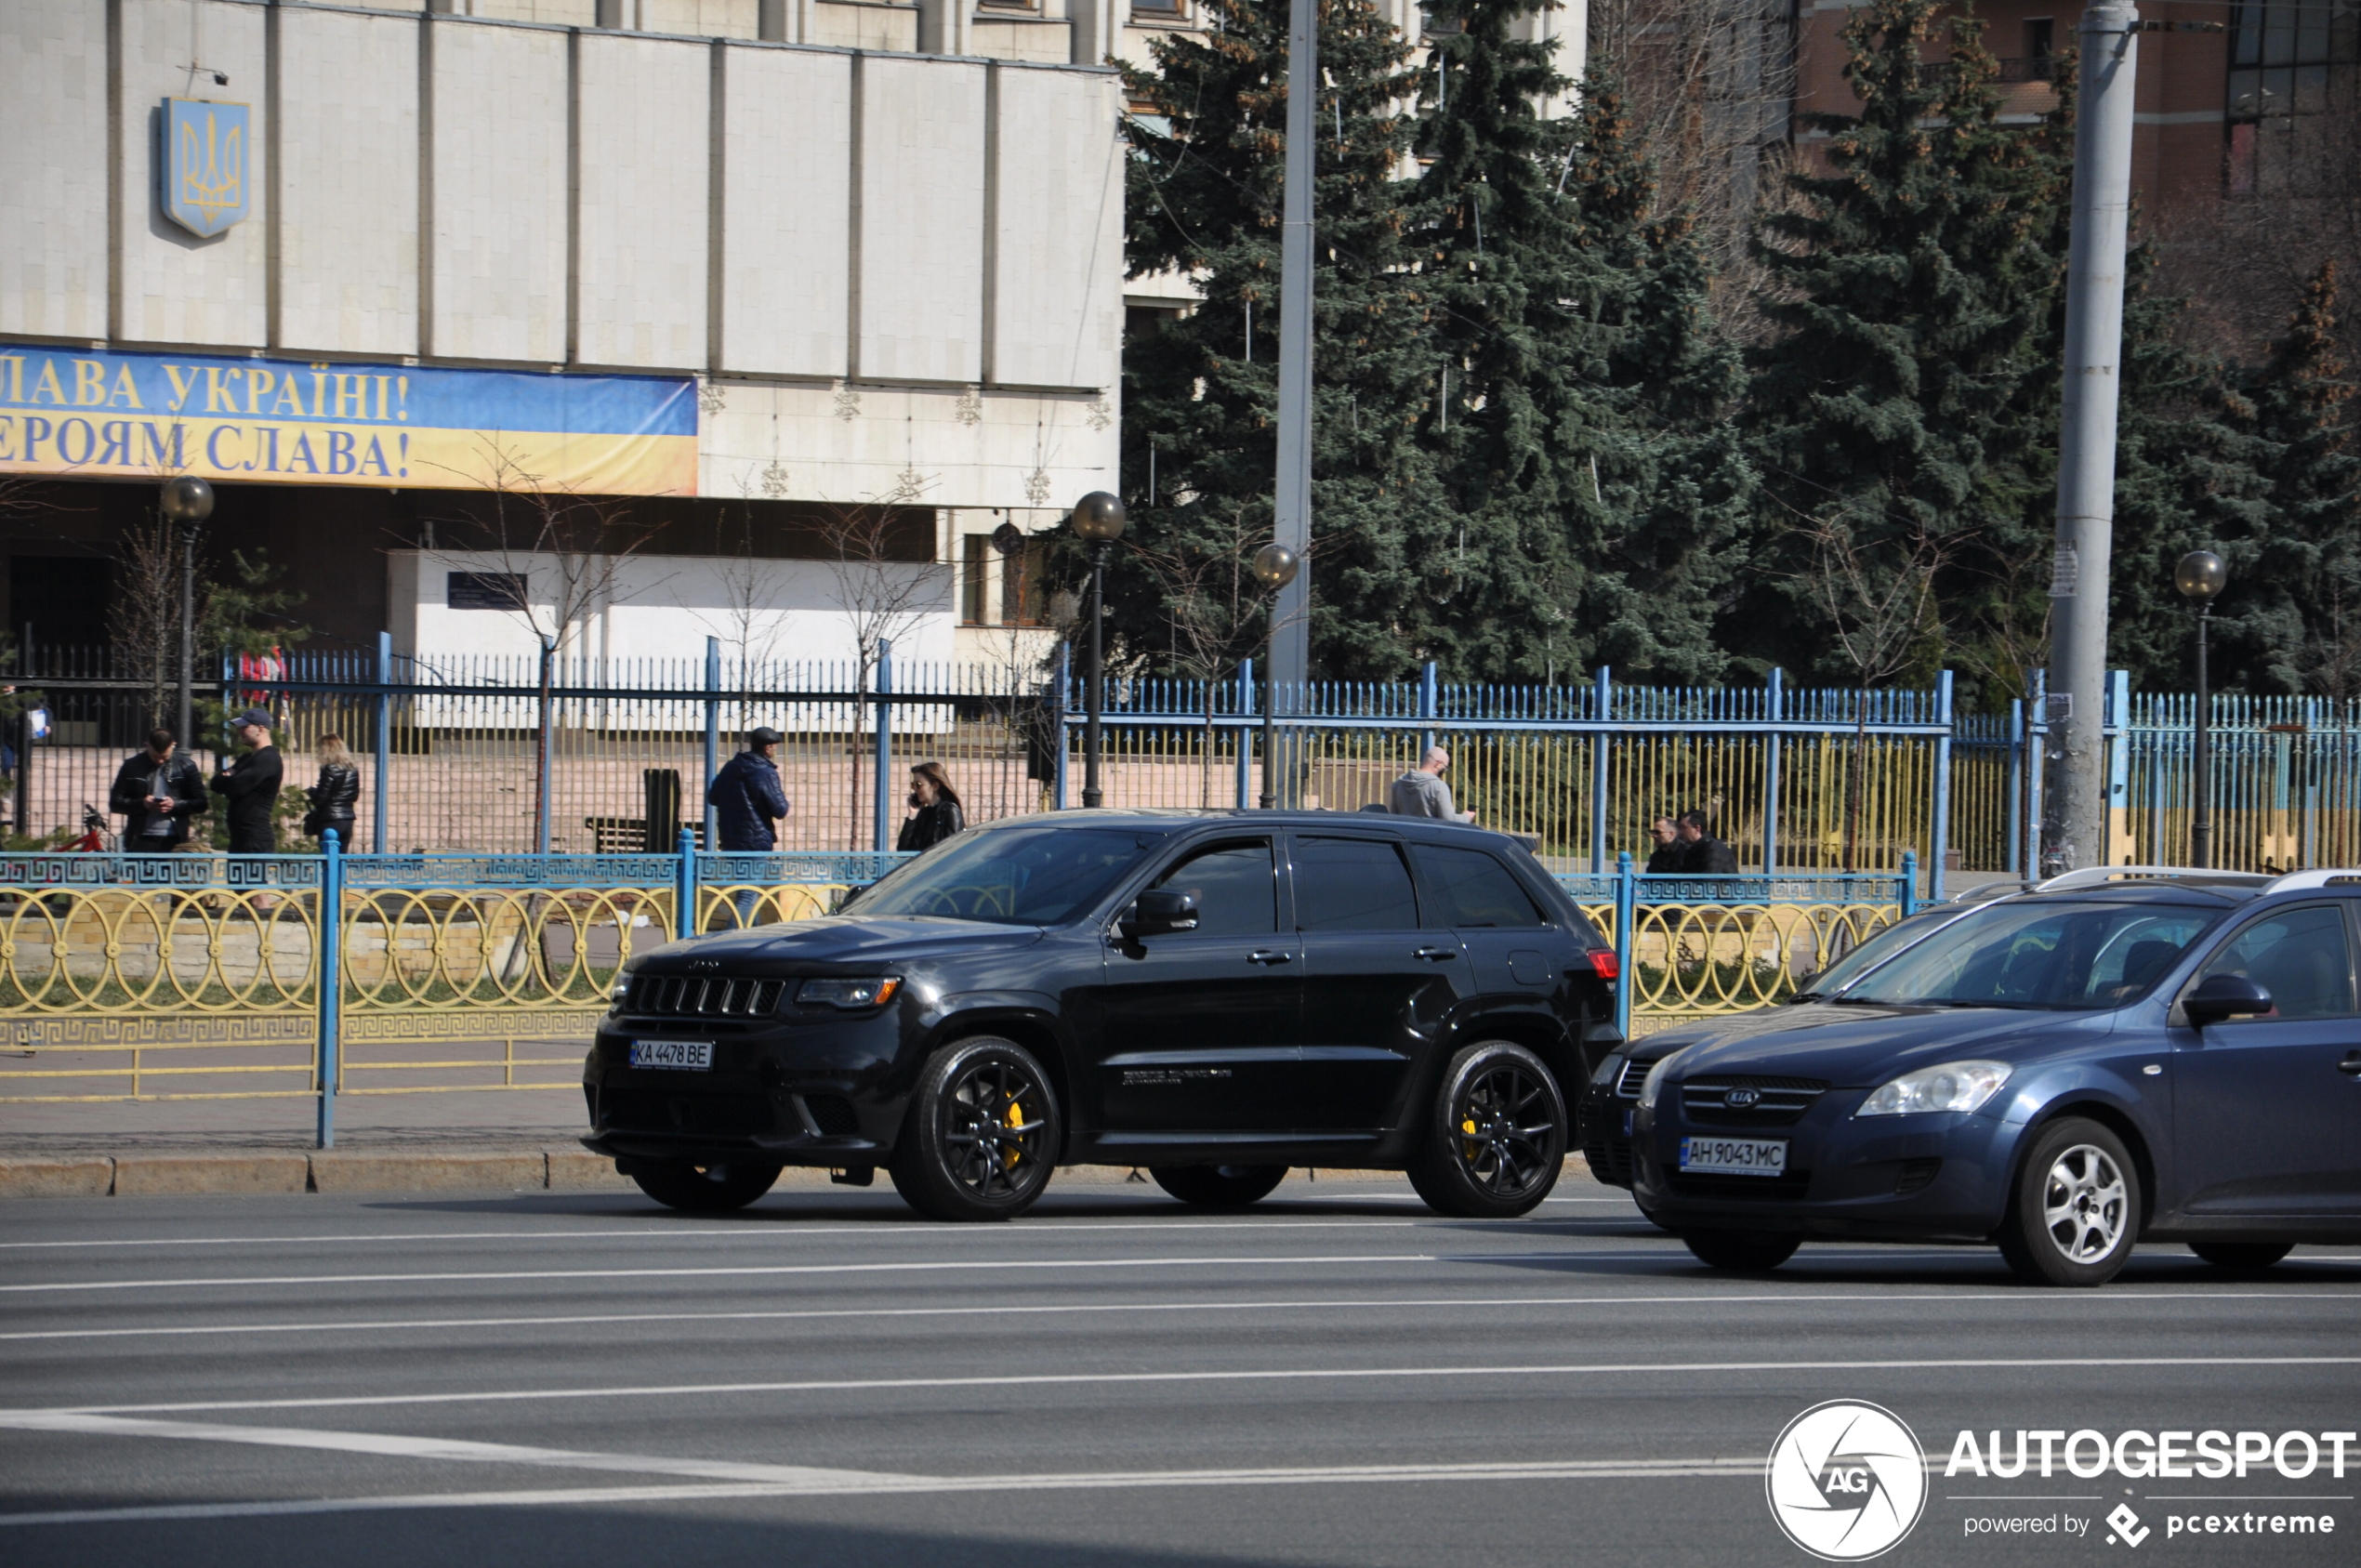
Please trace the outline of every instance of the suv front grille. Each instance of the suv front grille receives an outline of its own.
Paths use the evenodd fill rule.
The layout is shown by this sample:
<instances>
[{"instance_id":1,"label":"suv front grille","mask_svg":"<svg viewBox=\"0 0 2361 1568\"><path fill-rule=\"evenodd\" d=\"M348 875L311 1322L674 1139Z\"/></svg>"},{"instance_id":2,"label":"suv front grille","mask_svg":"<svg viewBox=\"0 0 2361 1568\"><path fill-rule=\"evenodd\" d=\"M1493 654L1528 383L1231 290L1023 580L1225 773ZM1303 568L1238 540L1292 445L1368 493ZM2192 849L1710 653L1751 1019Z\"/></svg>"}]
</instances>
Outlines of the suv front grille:
<instances>
[{"instance_id":1,"label":"suv front grille","mask_svg":"<svg viewBox=\"0 0 2361 1568\"><path fill-rule=\"evenodd\" d=\"M635 979L626 1008L634 1015L691 1018L764 1017L777 1012L787 983L780 980L734 979L721 976L653 976Z\"/></svg>"},{"instance_id":2,"label":"suv front grille","mask_svg":"<svg viewBox=\"0 0 2361 1568\"><path fill-rule=\"evenodd\" d=\"M1749 1075L1715 1074L1685 1081L1681 1087L1684 1118L1693 1125L1749 1127L1786 1127L1800 1121L1828 1086L1824 1080ZM1733 1091L1754 1096L1750 1103L1732 1104L1730 1099Z\"/></svg>"},{"instance_id":3,"label":"suv front grille","mask_svg":"<svg viewBox=\"0 0 2361 1568\"><path fill-rule=\"evenodd\" d=\"M605 1127L610 1130L698 1134L754 1134L772 1131L776 1121L769 1101L749 1096L677 1094L647 1089L609 1087L600 1095Z\"/></svg>"}]
</instances>

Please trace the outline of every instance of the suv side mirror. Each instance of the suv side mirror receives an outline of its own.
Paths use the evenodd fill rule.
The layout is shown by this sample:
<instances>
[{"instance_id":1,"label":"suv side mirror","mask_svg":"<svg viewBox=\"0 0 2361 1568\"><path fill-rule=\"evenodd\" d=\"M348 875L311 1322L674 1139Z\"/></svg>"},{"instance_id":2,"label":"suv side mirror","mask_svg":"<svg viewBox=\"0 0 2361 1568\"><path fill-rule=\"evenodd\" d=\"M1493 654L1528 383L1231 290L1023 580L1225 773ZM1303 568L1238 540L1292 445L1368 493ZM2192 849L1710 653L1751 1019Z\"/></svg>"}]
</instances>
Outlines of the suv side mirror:
<instances>
[{"instance_id":1,"label":"suv side mirror","mask_svg":"<svg viewBox=\"0 0 2361 1568\"><path fill-rule=\"evenodd\" d=\"M2183 998L2183 1010L2192 1027L2200 1029L2233 1017L2263 1015L2274 1010L2275 1004L2268 992L2252 979L2236 974L2218 974L2208 977Z\"/></svg>"},{"instance_id":2,"label":"suv side mirror","mask_svg":"<svg viewBox=\"0 0 2361 1568\"><path fill-rule=\"evenodd\" d=\"M1160 889L1141 893L1119 926L1124 935L1134 939L1173 932L1194 930L1198 926L1199 909L1192 895L1177 889Z\"/></svg>"}]
</instances>

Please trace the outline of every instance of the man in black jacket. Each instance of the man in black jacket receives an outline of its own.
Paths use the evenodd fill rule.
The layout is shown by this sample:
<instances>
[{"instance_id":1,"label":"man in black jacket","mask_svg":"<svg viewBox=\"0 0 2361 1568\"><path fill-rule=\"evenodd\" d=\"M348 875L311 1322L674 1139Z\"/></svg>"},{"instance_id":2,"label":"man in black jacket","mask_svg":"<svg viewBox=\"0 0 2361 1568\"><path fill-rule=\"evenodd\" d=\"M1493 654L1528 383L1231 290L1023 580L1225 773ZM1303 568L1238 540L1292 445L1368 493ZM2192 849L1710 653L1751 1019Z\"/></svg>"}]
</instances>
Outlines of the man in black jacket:
<instances>
[{"instance_id":1,"label":"man in black jacket","mask_svg":"<svg viewBox=\"0 0 2361 1568\"><path fill-rule=\"evenodd\" d=\"M270 735L270 714L257 707L239 715L231 724L231 735L252 749L220 766L209 787L226 797L231 852L234 854L270 854L277 850L271 815L283 779L283 761Z\"/></svg>"},{"instance_id":2,"label":"man in black jacket","mask_svg":"<svg viewBox=\"0 0 2361 1568\"><path fill-rule=\"evenodd\" d=\"M188 838L191 817L208 810L209 802L200 771L192 759L177 754L172 731L160 728L152 731L149 748L127 758L120 768L110 792L110 810L125 818L122 847L125 852L169 853Z\"/></svg>"},{"instance_id":3,"label":"man in black jacket","mask_svg":"<svg viewBox=\"0 0 2361 1568\"><path fill-rule=\"evenodd\" d=\"M1685 849L1683 874L1690 876L1734 876L1739 873L1734 850L1707 832L1708 819L1702 811L1692 810L1679 818L1679 831Z\"/></svg>"}]
</instances>

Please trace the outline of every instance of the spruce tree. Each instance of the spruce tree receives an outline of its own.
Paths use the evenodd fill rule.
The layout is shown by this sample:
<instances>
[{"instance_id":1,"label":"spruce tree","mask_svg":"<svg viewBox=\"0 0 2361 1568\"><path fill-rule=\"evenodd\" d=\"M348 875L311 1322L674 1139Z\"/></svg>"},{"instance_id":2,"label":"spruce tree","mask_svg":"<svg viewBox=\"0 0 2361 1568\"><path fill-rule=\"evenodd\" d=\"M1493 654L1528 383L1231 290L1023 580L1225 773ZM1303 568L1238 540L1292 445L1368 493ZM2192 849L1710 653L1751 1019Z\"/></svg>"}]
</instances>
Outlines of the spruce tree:
<instances>
[{"instance_id":1,"label":"spruce tree","mask_svg":"<svg viewBox=\"0 0 2361 1568\"><path fill-rule=\"evenodd\" d=\"M1176 582L1195 569L1247 554L1271 536L1275 449L1281 226L1287 77L1286 0L1207 0L1205 33L1167 35L1152 43L1153 70L1126 67L1128 90L1152 110L1127 122L1131 146L1128 263L1133 276L1170 271L1191 277L1203 300L1193 311L1131 333L1126 341L1123 488L1138 548L1116 552L1109 581L1112 627L1133 655L1150 659L1171 639ZM1312 653L1315 671L1331 677L1393 678L1409 673L1434 640L1412 539L1435 533L1436 493L1414 437L1432 354L1426 300L1405 248L1409 125L1400 110L1417 96L1405 45L1369 0L1328 0L1322 11L1320 132L1315 159ZM1260 640L1256 626L1236 627L1241 649ZM1156 558L1180 565L1180 577L1150 569Z\"/></svg>"},{"instance_id":2,"label":"spruce tree","mask_svg":"<svg viewBox=\"0 0 2361 1568\"><path fill-rule=\"evenodd\" d=\"M1733 646L1770 661L1869 682L1905 673L1927 678L1945 654L1944 616L1991 576L1991 562L2019 558L2053 472L2054 428L2026 377L2055 373L2035 352L2057 285L2057 257L2047 244L2064 191L2061 157L2043 127L2000 125L1996 67L1972 17L1939 16L1938 0L1872 0L1844 24L1848 76L1864 102L1860 116L1811 115L1808 123L1828 132L1828 173L1793 176L1794 208L1768 217L1758 253L1774 288L1762 310L1779 334L1754 352L1749 435L1765 490L1752 585L1724 624ZM1919 53L1941 29L1948 62L1926 68Z\"/></svg>"}]
</instances>

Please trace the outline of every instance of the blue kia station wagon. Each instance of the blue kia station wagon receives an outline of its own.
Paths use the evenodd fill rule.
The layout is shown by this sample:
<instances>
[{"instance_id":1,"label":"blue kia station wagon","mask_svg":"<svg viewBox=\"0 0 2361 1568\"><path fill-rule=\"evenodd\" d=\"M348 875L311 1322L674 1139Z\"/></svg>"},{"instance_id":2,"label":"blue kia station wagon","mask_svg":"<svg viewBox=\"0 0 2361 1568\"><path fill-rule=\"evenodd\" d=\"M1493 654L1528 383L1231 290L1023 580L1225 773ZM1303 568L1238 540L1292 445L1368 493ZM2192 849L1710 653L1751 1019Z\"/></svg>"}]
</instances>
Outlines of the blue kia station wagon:
<instances>
[{"instance_id":1,"label":"blue kia station wagon","mask_svg":"<svg viewBox=\"0 0 2361 1568\"><path fill-rule=\"evenodd\" d=\"M1996 1244L2015 1272L2038 1284L2096 1286L2120 1272L2137 1241L2179 1242L2224 1272L2267 1269L2299 1243L2361 1245L2361 1007L2354 961L2361 872L2313 871L2282 876L2102 866L1987 903L1893 953L1817 1009L1825 1022L1771 1033L1739 1027L1691 1038L1648 1066L1633 1104L1632 1190L1642 1210L1715 1268L1772 1269L1811 1239Z\"/></svg>"}]
</instances>

